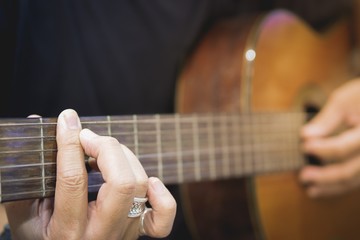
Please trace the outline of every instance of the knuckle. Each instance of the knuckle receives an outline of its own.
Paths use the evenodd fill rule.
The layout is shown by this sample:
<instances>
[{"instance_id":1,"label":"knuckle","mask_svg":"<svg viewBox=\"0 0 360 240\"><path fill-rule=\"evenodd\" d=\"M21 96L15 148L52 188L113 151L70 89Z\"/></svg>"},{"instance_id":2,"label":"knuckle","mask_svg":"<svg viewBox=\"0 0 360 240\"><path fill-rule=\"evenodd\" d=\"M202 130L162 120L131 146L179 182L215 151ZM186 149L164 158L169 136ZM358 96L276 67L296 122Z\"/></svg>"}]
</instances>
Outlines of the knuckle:
<instances>
[{"instance_id":1,"label":"knuckle","mask_svg":"<svg viewBox=\"0 0 360 240\"><path fill-rule=\"evenodd\" d=\"M339 172L338 179L339 179L339 183L342 185L347 185L351 182L354 177L354 171L351 169L347 168L346 167L343 171Z\"/></svg>"},{"instance_id":2,"label":"knuckle","mask_svg":"<svg viewBox=\"0 0 360 240\"><path fill-rule=\"evenodd\" d=\"M111 185L115 192L119 194L120 195L133 196L136 190L136 185L135 181L132 181L127 179L127 180L114 181L110 182Z\"/></svg>"},{"instance_id":3,"label":"knuckle","mask_svg":"<svg viewBox=\"0 0 360 240\"><path fill-rule=\"evenodd\" d=\"M170 198L172 199L168 201L167 204L164 204L165 209L167 209L169 211L173 211L177 208L177 204L175 199L174 198Z\"/></svg>"},{"instance_id":4,"label":"knuckle","mask_svg":"<svg viewBox=\"0 0 360 240\"><path fill-rule=\"evenodd\" d=\"M58 184L59 182L61 188L66 189L70 191L77 191L81 190L86 189L87 185L87 176L86 172L81 169L72 169L65 171L59 172L58 179Z\"/></svg>"},{"instance_id":5,"label":"knuckle","mask_svg":"<svg viewBox=\"0 0 360 240\"><path fill-rule=\"evenodd\" d=\"M101 136L101 139L97 147L96 145L96 148L98 148L99 152L103 153L102 154L106 153L109 149L118 148L120 145L119 141L116 138L108 136Z\"/></svg>"},{"instance_id":6,"label":"knuckle","mask_svg":"<svg viewBox=\"0 0 360 240\"><path fill-rule=\"evenodd\" d=\"M77 134L69 134L65 137L58 137L57 140L58 144L59 142L59 147L64 146L79 146L80 144L79 135Z\"/></svg>"},{"instance_id":7,"label":"knuckle","mask_svg":"<svg viewBox=\"0 0 360 240\"><path fill-rule=\"evenodd\" d=\"M170 194L168 197L164 198L161 199L161 209L165 216L170 216L170 214L175 212L177 207L177 204L175 199Z\"/></svg>"},{"instance_id":8,"label":"knuckle","mask_svg":"<svg viewBox=\"0 0 360 240\"><path fill-rule=\"evenodd\" d=\"M338 159L343 157L346 156L347 152L346 148L343 147L345 146L341 146L337 144L336 144L332 146L332 158Z\"/></svg>"},{"instance_id":9,"label":"knuckle","mask_svg":"<svg viewBox=\"0 0 360 240\"><path fill-rule=\"evenodd\" d=\"M344 93L343 88L338 88L336 89L330 94L329 99L331 102L336 102L341 101L345 96L346 98L346 93Z\"/></svg>"},{"instance_id":10,"label":"knuckle","mask_svg":"<svg viewBox=\"0 0 360 240\"><path fill-rule=\"evenodd\" d=\"M115 138L110 136L105 136L104 139L104 144L107 145L113 146L120 145L119 141Z\"/></svg>"},{"instance_id":11,"label":"knuckle","mask_svg":"<svg viewBox=\"0 0 360 240\"><path fill-rule=\"evenodd\" d=\"M137 183L137 190L138 188L141 193L146 193L148 188L148 178L144 178L140 179Z\"/></svg>"}]
</instances>

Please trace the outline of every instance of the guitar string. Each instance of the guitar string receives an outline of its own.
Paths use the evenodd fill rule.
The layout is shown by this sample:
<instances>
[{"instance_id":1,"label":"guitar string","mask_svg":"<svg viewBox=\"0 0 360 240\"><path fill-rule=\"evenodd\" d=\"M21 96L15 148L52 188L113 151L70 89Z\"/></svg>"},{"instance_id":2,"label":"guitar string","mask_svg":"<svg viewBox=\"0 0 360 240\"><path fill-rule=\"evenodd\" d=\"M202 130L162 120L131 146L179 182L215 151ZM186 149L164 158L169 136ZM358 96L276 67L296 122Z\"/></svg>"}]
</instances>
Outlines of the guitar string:
<instances>
[{"instance_id":1,"label":"guitar string","mask_svg":"<svg viewBox=\"0 0 360 240\"><path fill-rule=\"evenodd\" d=\"M302 166L303 166L303 162L300 163L300 161L297 163L286 161L282 161L280 165L281 167L282 168L268 169L267 168L267 173L286 170L294 170ZM186 178L184 179L195 179L193 172L193 164L188 163L190 162L185 162L184 172L186 173L184 177ZM240 176L245 176L245 175L254 173L253 169L246 169L241 172L235 172L227 176L223 176L221 177ZM167 172L170 174L164 176L166 176L167 183L168 182L172 181L174 183L179 183L178 179L175 175L170 172ZM211 179L211 177L208 171L207 172L205 167L200 170L202 171L201 178L202 179ZM95 174L102 178L102 176L100 172L92 172L90 173L94 178L94 174ZM95 186L99 186L103 183L103 179L100 183L100 184L91 185L91 183L88 187L89 189ZM6 184L7 183L11 183L11 187L14 187L12 186L14 182L15 181L5 181L4 184L4 188ZM22 192L15 194L10 194L14 196L19 195L24 195L24 192ZM28 181L34 180L34 178L29 178ZM190 167L190 171L186 171L189 169L188 165L192 165ZM28 179L22 179L22 182L26 181ZM176 165L176 163L173 163L172 166ZM38 178L39 180L43 180L42 178ZM45 193L49 191L45 189ZM55 178L57 176L53 176L55 180ZM4 193L2 196L6 196ZM42 192L44 191L38 191L40 192L38 193ZM176 169L176 166L175 168L172 169ZM261 173L261 171L258 172ZM49 177L46 178L49 179Z\"/></svg>"},{"instance_id":2,"label":"guitar string","mask_svg":"<svg viewBox=\"0 0 360 240\"><path fill-rule=\"evenodd\" d=\"M176 144L177 140L175 136L171 138L171 134L175 133L172 131L168 131L163 133L166 138L160 143L158 143L153 139L156 135L155 133L147 135L148 139L143 139L144 136L140 137L141 140L139 140L137 145L135 145L133 139L124 138L122 133L115 133L111 136L115 138L120 142L130 148L138 147L143 149L147 148L155 147L160 144L164 147L171 147L176 148ZM298 130L294 131L291 131L287 129L281 129L284 131L262 132L248 132L242 131L238 132L234 131L230 134L237 134L241 135L243 134L246 136L240 136L240 138L257 139L257 141L261 143L272 142L275 140L284 140L290 138L294 140L298 140L297 136ZM29 140L28 137L24 139L14 139L22 142L17 142L17 146L14 146L14 144L9 144L7 148L12 149L21 147L21 150L0 150L0 154L21 153L44 151L56 151L58 148L47 148L43 150L38 149L34 149L34 146L32 145L33 141L26 142L21 140ZM194 137L192 133L186 134L181 134L183 146L181 147L189 147L193 142ZM202 132L197 136L199 136L200 142L204 144L208 143L206 133L208 132ZM55 137L50 137L52 138L45 139L45 145L55 145L56 143ZM214 136L228 134L228 132L218 131L214 131ZM33 140L40 140L44 138L40 137L35 137L30 139ZM32 149L26 149L26 143L30 143L28 146ZM216 142L221 142L221 139L217 139ZM229 134L228 138L232 138Z\"/></svg>"},{"instance_id":3,"label":"guitar string","mask_svg":"<svg viewBox=\"0 0 360 240\"><path fill-rule=\"evenodd\" d=\"M232 131L232 134L247 134L247 137L255 138L260 136L260 135L264 136L269 137L273 131L278 130L274 138L278 138L283 131L289 131L284 128L284 124L281 124L282 128L279 129L269 128L268 122L266 125L267 129L271 129L272 131L264 130L263 126L260 126L261 123L255 123L258 128L261 127L262 131L258 130L255 131L251 130L249 131L247 126L242 126L235 129L240 129L240 132L236 132ZM155 139L151 140L145 140L142 138L151 137L158 134L158 131L138 131L138 135L141 140L141 147L154 147L158 145L158 143L155 143ZM125 137L133 136L133 127L130 127L130 132L125 132L113 133L112 136L118 139L122 143L126 145L130 148L136 148L140 146L134 146L132 138L130 141ZM14 137L0 138L0 140L4 140L8 141L13 140L21 140L32 139L30 140L38 139L47 140L51 139L55 141L56 136L51 136L47 135L46 137L39 136L33 137ZM182 142L189 142L191 145L191 141L194 138L193 133L193 127L186 129L181 129L181 134ZM164 148L168 148L169 146L174 147L174 143L176 143L176 139L166 139L166 141L161 143ZM9 151L0 151L0 154L11 154L31 152L36 152L36 150L33 151L29 150L25 150L17 151L11 150ZM203 138L202 134L208 134L208 128L207 126L203 128L198 128L198 138ZM162 130L160 135L169 136L173 136L175 129L171 129ZM218 128L214 130L214 134L227 135L228 132L221 131L222 127L219 132ZM47 151L56 151L56 149L47 149ZM99 133L100 135L105 134L100 131ZM183 144L183 147L187 147L187 144ZM222 124L228 124L227 122Z\"/></svg>"},{"instance_id":4,"label":"guitar string","mask_svg":"<svg viewBox=\"0 0 360 240\"><path fill-rule=\"evenodd\" d=\"M185 165L185 169L184 167L185 171L190 163L186 163ZM205 175L204 176L203 172L201 176L204 177ZM93 187L94 186L89 186L89 188ZM93 123L91 124L97 124L95 123L91 122ZM193 177L193 174L190 175ZM175 180L177 177L174 177ZM191 137L193 137L192 134ZM108 123L107 121L106 123ZM192 163L191 165L193 165ZM174 169L176 169L175 167ZM168 176L167 178L169 178ZM20 194L22 194L21 192Z\"/></svg>"},{"instance_id":5,"label":"guitar string","mask_svg":"<svg viewBox=\"0 0 360 240\"><path fill-rule=\"evenodd\" d=\"M288 152L299 153L300 155L300 150L297 144L292 144L285 148L282 145L281 149L276 143L272 142L272 144L262 145L256 147L249 145L246 147L239 148L237 145L233 145L218 147L214 148L214 153L216 156L223 155L224 149L235 156L241 157L242 155L245 159L247 154L251 154L254 150L258 153L262 152L271 155ZM34 167L45 166L52 164L56 164L54 159L51 158L52 162L38 163L27 163L1 166L0 169L3 170L7 169L26 168ZM185 161L187 157L190 157L190 162L192 160L195 152L201 155L200 156L204 155L206 156L210 149L205 147L196 149L192 148L183 151L183 160ZM138 157L140 161L144 166L148 163L156 162L157 157L157 153L146 153L144 154L140 154ZM163 153L164 158L167 159L166 164L170 161L176 163L175 158L178 154L177 151L169 151ZM151 171L156 168L147 167L147 171ZM206 162L208 158L201 158L202 161ZM244 161L241 159L237 160L238 161ZM46 158L46 162L50 159Z\"/></svg>"},{"instance_id":6,"label":"guitar string","mask_svg":"<svg viewBox=\"0 0 360 240\"><path fill-rule=\"evenodd\" d=\"M289 136L288 138L284 135L280 137L273 137L263 138L259 140L256 140L251 143L248 140L244 142L240 143L232 143L227 146L223 146L219 143L220 148L216 146L216 149L221 149L222 153L232 148L236 148L238 151L247 152L261 152L270 154L272 152L276 151L280 151L285 148L283 144L287 142L288 146L300 146L300 141L296 138ZM163 151L162 154L165 157L177 156L179 150L184 154L186 154L194 156L195 152L204 151L204 146L206 149L206 151L210 151L210 148L206 148L209 144L200 137L200 144L198 148L195 148L193 144L187 140L193 139L189 138L184 140L188 143L182 145L182 149L177 149L175 145L176 143L176 139L166 141L166 142L162 147ZM43 150L41 149L36 149L5 151L0 151L0 159L9 159L3 161L7 162L11 159L15 159L18 157L22 157L24 163L28 155L29 160L34 159L37 155L39 153L43 153L47 155L47 158L49 158L48 154L54 157L57 151L57 148L48 148ZM129 149L133 151L134 147L138 147L139 152L143 152L137 156L140 158L146 159L149 158L156 158L159 154L154 150L157 144L152 142L143 143L136 146L130 143L123 142L123 144L127 145ZM1 170L4 166L0 166ZM36 155L30 155L35 153ZM282 142L282 144L278 143Z\"/></svg>"},{"instance_id":7,"label":"guitar string","mask_svg":"<svg viewBox=\"0 0 360 240\"><path fill-rule=\"evenodd\" d=\"M283 131L286 132L288 128L300 127L303 122L295 122L294 124L291 120L289 124L288 120L287 122L267 122L245 123L248 125L241 124L238 127L240 131L237 131L237 128L231 131L231 133L244 133L251 134L258 133L262 134L276 131L279 132ZM40 136L41 135L14 137L1 137L0 141L18 140L35 139L33 140L42 139L46 140L49 139L54 139L55 141L56 135L45 135L47 133L44 133L44 137ZM134 136L133 126L124 126L123 124L122 128L125 131L117 132L112 132L112 136ZM157 135L157 130L138 130L137 132L139 136ZM189 125L187 128L181 127L180 134L184 135L189 134L193 134L193 126ZM173 128L161 129L161 134L171 136L170 133L175 133L175 126L171 126ZM198 128L199 135L208 133L207 126L203 126L205 123L197 123L202 126ZM214 132L222 134L221 124L214 129ZM98 130L98 134L103 135L107 135L107 129ZM256 127L259 129L249 129L250 126ZM228 124L232 124L229 120ZM288 126L285 130L284 126Z\"/></svg>"},{"instance_id":8,"label":"guitar string","mask_svg":"<svg viewBox=\"0 0 360 240\"><path fill-rule=\"evenodd\" d=\"M269 137L266 142L263 137L261 142L256 142L256 146L252 146L255 144L244 143L241 145L234 145L230 146L231 147L239 148L245 152L249 149L253 151L255 147L258 152L263 149L270 149L266 152L280 150L284 146L280 146ZM42 152L45 150L22 150L20 151L0 151L0 154L14 154L19 153L24 154L32 152ZM193 144L183 144L181 151L189 151L192 153L200 150L194 150ZM168 146L172 146L171 150L179 150L174 147L177 139L173 139L173 141L168 141L163 145L164 149L169 150ZM149 158L155 158L158 154L150 152L146 154L139 155L139 157L144 159ZM163 155L172 156L176 156L177 152L165 151ZM143 143L139 145L144 146L148 146L146 147L156 146L156 144L153 144L153 140L149 143ZM58 149L48 149L44 151L51 152L56 152ZM194 138L190 135L189 138L183 138L185 142L189 142L188 140ZM127 144L130 148L135 147L131 143ZM226 150L229 146L228 147L221 148ZM263 147L267 145L267 148ZM276 147L279 146L279 149Z\"/></svg>"},{"instance_id":9,"label":"guitar string","mask_svg":"<svg viewBox=\"0 0 360 240\"><path fill-rule=\"evenodd\" d=\"M247 114L235 113L229 113L191 114L179 114L179 120L185 123L187 122L191 123L196 115L196 119L205 123L210 119L215 121L218 120L220 121L222 116L226 116L232 118L237 118L245 120L249 119L254 120L266 117L275 119L278 118L290 116L294 116L294 119L303 118L312 114L301 112L278 112L265 112L263 113L251 113ZM0 123L0 127L15 127L24 126L28 127L45 126L57 126L56 118L42 118L44 122L40 123L37 118L28 118L24 119L3 119L9 121L13 120L14 121L24 121L26 122L6 123ZM84 120L80 122L86 125L111 124L134 124L133 118L129 116L112 116L112 120L96 120L97 117L88 117L93 120ZM154 123L160 121L160 123L174 123L175 119L175 115L165 115L158 115L161 117L157 119L154 117L157 115L139 115L137 119L137 124L148 123ZM113 120L117 117L122 118L130 118L128 119L121 119ZM106 119L106 116L102 116L97 118L102 118ZM141 116L146 117L146 119L140 118ZM53 121L55 122L47 122L44 120ZM86 118L80 118L81 120ZM31 121L37 121L35 122L29 122Z\"/></svg>"},{"instance_id":10,"label":"guitar string","mask_svg":"<svg viewBox=\"0 0 360 240\"><path fill-rule=\"evenodd\" d=\"M234 176L236 175L241 176L246 173L251 173L255 174L266 170L267 172L271 171L277 171L293 169L295 167L299 167L303 166L301 161L291 163L287 161L277 160L278 164L272 166L277 166L275 167L264 169L251 169L249 168L239 172L231 171L228 175L220 174L217 175L224 177ZM56 179L56 174L49 174L44 177L30 177L26 178L8 179L1 180L1 184L10 184L10 186L15 186L11 184L18 182L23 183L28 181L30 182L34 180L51 179ZM164 168L167 174L165 174L163 179L168 179L169 177L173 177L177 178L178 177L172 173L177 173L177 170L174 163L172 164L167 164ZM184 170L188 170L184 176L189 178L194 176L194 163L184 162ZM201 164L203 168L200 169L202 173L202 178L210 176L209 171L209 164L206 160L205 164ZM102 173L97 171L93 171L87 174L91 177L97 176L102 177ZM219 161L222 162L223 160ZM157 171L152 171L155 172ZM55 169L54 172L55 173Z\"/></svg>"},{"instance_id":11,"label":"guitar string","mask_svg":"<svg viewBox=\"0 0 360 240\"><path fill-rule=\"evenodd\" d=\"M302 166L302 164L288 164L288 163L281 168L267 170L267 173L285 170L294 170ZM99 183L97 183L93 185L92 184L88 185L88 188L99 187L105 182L102 178L101 172L93 172L89 173L89 177L91 176L97 178L95 177L101 178ZM224 177L221 178L224 178L234 176L245 176L246 174L250 174L254 173L254 172L248 169L248 171L240 172L235 172L227 176L220 175ZM44 179L42 178L27 178L29 179L25 179L19 180L19 179L12 181L6 181L2 182L5 183L3 187L6 187L6 183L11 183L12 188L14 182L27 182L24 180L32 181L37 179L42 181ZM177 183L179 182L177 177L174 175L169 174L171 175L165 175L168 182L172 179L172 182ZM202 178L200 179L208 179L211 177L209 173L210 172L205 170L207 169L201 169L202 171ZM185 171L186 173L184 177L187 179L191 180L195 179L195 175L189 173L192 171ZM1 194L1 196L20 195L27 194L28 191L24 192L22 192L7 194ZM43 190L39 191L32 191L29 193L43 193L44 191ZM46 192L53 192L54 190L45 189L45 193ZM51 177L46 177L46 179L56 178L56 176L49 176ZM189 168L185 168L185 170L186 170ZM191 170L193 170L193 168L189 169ZM260 173L261 171L257 172Z\"/></svg>"},{"instance_id":12,"label":"guitar string","mask_svg":"<svg viewBox=\"0 0 360 240\"><path fill-rule=\"evenodd\" d=\"M261 146L251 146L240 148L236 145L232 145L214 148L214 156L224 152L224 149L230 150L232 154L236 154L245 155L246 153L250 153L254 152L259 154L264 153L271 154L285 152L300 152L299 147L295 144L289 144L287 148L283 146L280 148L273 148ZM13 168L34 167L43 166L51 164L56 164L54 160L53 162L37 163L26 163L22 164L10 165L1 166L0 170L5 169ZM207 155L210 148L200 148L198 149L189 149L183 152L183 156L184 158L188 156L192 157L195 151L196 153ZM151 160L157 159L157 153L144 153L146 154L141 154L137 156L140 161L145 161L141 164L145 164ZM177 151L169 151L163 153L164 158L168 158L168 161L172 161L176 162ZM278 146L274 142L274 145L266 145L269 146Z\"/></svg>"}]
</instances>

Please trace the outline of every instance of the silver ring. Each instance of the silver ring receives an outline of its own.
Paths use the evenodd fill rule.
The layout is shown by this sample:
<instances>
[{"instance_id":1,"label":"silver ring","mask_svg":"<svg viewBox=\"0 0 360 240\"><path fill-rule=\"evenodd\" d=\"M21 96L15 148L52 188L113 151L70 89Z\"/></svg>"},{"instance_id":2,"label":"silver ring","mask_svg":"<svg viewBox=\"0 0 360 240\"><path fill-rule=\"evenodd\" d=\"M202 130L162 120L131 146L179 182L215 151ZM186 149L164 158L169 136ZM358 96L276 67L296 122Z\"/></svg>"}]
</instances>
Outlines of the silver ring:
<instances>
[{"instance_id":1,"label":"silver ring","mask_svg":"<svg viewBox=\"0 0 360 240\"><path fill-rule=\"evenodd\" d=\"M140 219L140 229L139 229L141 237L142 236L147 235L147 234L144 227L144 220L147 212L152 211L152 208L149 208L145 207L145 209L142 213Z\"/></svg>"},{"instance_id":2,"label":"silver ring","mask_svg":"<svg viewBox=\"0 0 360 240\"><path fill-rule=\"evenodd\" d=\"M132 205L128 214L128 217L132 218L139 217L144 211L146 207L145 203L148 201L148 198L144 197L146 198L135 197L133 201Z\"/></svg>"}]
</instances>

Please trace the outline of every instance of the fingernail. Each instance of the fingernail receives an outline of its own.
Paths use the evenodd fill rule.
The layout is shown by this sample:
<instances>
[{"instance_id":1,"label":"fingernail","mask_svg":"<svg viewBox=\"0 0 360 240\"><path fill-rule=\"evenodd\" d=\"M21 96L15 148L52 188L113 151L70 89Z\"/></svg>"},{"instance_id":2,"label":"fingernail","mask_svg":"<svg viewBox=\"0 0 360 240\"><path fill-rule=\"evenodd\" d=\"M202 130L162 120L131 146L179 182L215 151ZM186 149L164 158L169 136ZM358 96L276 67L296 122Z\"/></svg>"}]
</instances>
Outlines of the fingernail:
<instances>
[{"instance_id":1,"label":"fingernail","mask_svg":"<svg viewBox=\"0 0 360 240\"><path fill-rule=\"evenodd\" d=\"M149 179L149 180L151 183L152 188L158 193L162 193L162 192L166 191L166 188L162 182L157 178L152 177L152 178Z\"/></svg>"},{"instance_id":2,"label":"fingernail","mask_svg":"<svg viewBox=\"0 0 360 240\"><path fill-rule=\"evenodd\" d=\"M79 118L77 114L74 110L65 110L63 117L65 121L66 127L73 130L80 129L81 127L80 119Z\"/></svg>"}]
</instances>

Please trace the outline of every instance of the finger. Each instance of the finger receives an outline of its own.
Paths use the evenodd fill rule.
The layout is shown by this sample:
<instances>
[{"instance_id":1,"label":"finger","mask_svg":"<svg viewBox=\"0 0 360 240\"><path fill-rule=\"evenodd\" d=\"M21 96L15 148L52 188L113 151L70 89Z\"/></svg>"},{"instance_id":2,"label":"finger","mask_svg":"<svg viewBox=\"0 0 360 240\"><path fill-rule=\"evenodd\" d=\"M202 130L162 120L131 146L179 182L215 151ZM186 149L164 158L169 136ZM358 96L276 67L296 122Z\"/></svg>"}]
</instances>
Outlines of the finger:
<instances>
[{"instance_id":1,"label":"finger","mask_svg":"<svg viewBox=\"0 0 360 240\"><path fill-rule=\"evenodd\" d=\"M145 217L144 222L144 229L145 233L149 236L158 238L165 237L171 232L172 227L173 223L176 213L176 202L172 195L158 178L152 177L149 180L148 197L153 210L148 212Z\"/></svg>"},{"instance_id":2,"label":"finger","mask_svg":"<svg viewBox=\"0 0 360 240\"><path fill-rule=\"evenodd\" d=\"M310 185L306 191L307 195L312 198L323 198L336 196L344 194L358 187L359 185L359 183L355 186L350 185L344 186L340 184L325 185L319 186L317 185L311 186Z\"/></svg>"},{"instance_id":3,"label":"finger","mask_svg":"<svg viewBox=\"0 0 360 240\"><path fill-rule=\"evenodd\" d=\"M81 129L81 124L77 114L74 110L69 109L62 112L58 117L57 132L56 138L58 147L57 160L57 177L55 193L55 199L54 214L51 223L64 232L63 229L71 229L79 235L80 237L83 232L85 227L83 223L86 221L87 215L87 175L84 162L84 154L79 139L79 133Z\"/></svg>"},{"instance_id":4,"label":"finger","mask_svg":"<svg viewBox=\"0 0 360 240\"><path fill-rule=\"evenodd\" d=\"M308 194L312 197L316 197L332 195L343 193L355 188L360 185L360 178L359 174L360 170L360 158L355 158L355 159L345 162L338 164L334 164L323 167L308 166L303 169L300 173L300 181L308 186Z\"/></svg>"},{"instance_id":5,"label":"finger","mask_svg":"<svg viewBox=\"0 0 360 240\"><path fill-rule=\"evenodd\" d=\"M148 186L148 177L144 169L138 159L130 149L123 145L121 145L121 147L125 155L125 156L128 160L131 168L134 174L136 181L135 197L145 197L147 192Z\"/></svg>"},{"instance_id":6,"label":"finger","mask_svg":"<svg viewBox=\"0 0 360 240\"><path fill-rule=\"evenodd\" d=\"M96 222L92 223L93 227L101 229L101 233L105 231L112 232L108 228L112 227L124 217L128 214L130 208L135 195L136 183L136 179L128 160L119 142L115 139L111 137L100 136L88 129L83 129L80 134L80 140L85 152L88 156L96 159L97 166L102 174L104 180L104 184L100 188L96 202L96 217L91 220ZM117 226L115 230L120 230Z\"/></svg>"},{"instance_id":7,"label":"finger","mask_svg":"<svg viewBox=\"0 0 360 240\"><path fill-rule=\"evenodd\" d=\"M306 139L308 138L321 137L327 136L334 132L337 128L342 122L344 117L339 103L336 97L332 96L334 97L330 98L326 104L318 114L307 124L301 129L301 136Z\"/></svg>"},{"instance_id":8,"label":"finger","mask_svg":"<svg viewBox=\"0 0 360 240\"><path fill-rule=\"evenodd\" d=\"M303 147L305 152L311 154L315 155L319 157L324 160L337 160L349 158L359 151L360 147L360 127L356 127L358 128L353 128L342 133L336 136L327 138L313 139L308 141L304 143Z\"/></svg>"}]
</instances>

